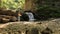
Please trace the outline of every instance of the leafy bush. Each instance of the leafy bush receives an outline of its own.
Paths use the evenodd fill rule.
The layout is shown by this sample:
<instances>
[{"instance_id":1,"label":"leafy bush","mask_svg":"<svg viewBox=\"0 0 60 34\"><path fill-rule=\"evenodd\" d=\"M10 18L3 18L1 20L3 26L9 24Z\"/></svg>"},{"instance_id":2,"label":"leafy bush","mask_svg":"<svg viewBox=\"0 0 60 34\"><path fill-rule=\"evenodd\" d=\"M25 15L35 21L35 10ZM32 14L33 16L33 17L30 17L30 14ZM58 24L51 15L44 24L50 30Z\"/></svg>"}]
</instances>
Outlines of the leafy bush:
<instances>
[{"instance_id":1,"label":"leafy bush","mask_svg":"<svg viewBox=\"0 0 60 34\"><path fill-rule=\"evenodd\" d=\"M23 8L25 1L26 0L1 0L0 7L7 9L12 9Z\"/></svg>"},{"instance_id":2,"label":"leafy bush","mask_svg":"<svg viewBox=\"0 0 60 34\"><path fill-rule=\"evenodd\" d=\"M36 14L38 14L38 16L40 17L40 19L43 19L44 20L44 19L49 19L49 18L59 18L60 17L60 8L58 8L59 6L55 6L55 4L54 3L55 1L54 0L49 2L47 0L45 1L43 0L44 3L42 3L42 1L39 0L35 1L35 4L36 4ZM59 2L58 0L57 2ZM54 1L54 2L53 1ZM52 2L52 3L51 3Z\"/></svg>"}]
</instances>

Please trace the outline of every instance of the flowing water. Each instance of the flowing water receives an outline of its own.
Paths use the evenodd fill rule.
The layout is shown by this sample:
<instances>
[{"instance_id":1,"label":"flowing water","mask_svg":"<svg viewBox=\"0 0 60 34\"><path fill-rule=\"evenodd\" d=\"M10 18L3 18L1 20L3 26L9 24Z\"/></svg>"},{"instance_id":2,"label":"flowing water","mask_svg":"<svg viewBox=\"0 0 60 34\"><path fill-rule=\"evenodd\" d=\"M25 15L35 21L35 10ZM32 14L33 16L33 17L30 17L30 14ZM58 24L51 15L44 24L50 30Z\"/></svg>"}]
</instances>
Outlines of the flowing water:
<instances>
[{"instance_id":1,"label":"flowing water","mask_svg":"<svg viewBox=\"0 0 60 34\"><path fill-rule=\"evenodd\" d=\"M27 16L28 14L29 20L30 21L34 21L35 19L34 20L34 15L30 12L26 12Z\"/></svg>"}]
</instances>

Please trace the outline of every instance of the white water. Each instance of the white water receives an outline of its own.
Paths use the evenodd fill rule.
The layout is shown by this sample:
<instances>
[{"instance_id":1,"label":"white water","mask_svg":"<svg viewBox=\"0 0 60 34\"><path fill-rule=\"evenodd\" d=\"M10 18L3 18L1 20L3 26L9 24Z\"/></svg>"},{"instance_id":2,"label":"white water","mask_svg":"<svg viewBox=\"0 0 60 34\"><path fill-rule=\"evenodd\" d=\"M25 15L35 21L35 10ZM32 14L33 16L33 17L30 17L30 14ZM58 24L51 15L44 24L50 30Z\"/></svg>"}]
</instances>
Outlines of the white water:
<instances>
[{"instance_id":1,"label":"white water","mask_svg":"<svg viewBox=\"0 0 60 34\"><path fill-rule=\"evenodd\" d=\"M18 21L20 21L20 16L18 16Z\"/></svg>"},{"instance_id":2,"label":"white water","mask_svg":"<svg viewBox=\"0 0 60 34\"><path fill-rule=\"evenodd\" d=\"M34 21L35 19L34 20L34 15L30 12L26 12L27 16L28 14L29 20L30 21Z\"/></svg>"}]
</instances>

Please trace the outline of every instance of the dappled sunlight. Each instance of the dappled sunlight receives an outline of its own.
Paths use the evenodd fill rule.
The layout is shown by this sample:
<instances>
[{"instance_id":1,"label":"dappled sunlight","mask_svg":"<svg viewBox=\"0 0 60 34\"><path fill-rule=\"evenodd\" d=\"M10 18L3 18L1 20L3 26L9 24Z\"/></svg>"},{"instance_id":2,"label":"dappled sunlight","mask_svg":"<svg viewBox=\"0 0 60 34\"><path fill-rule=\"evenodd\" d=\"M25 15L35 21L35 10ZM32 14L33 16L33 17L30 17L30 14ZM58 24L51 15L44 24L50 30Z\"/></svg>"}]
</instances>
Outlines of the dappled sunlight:
<instances>
[{"instance_id":1,"label":"dappled sunlight","mask_svg":"<svg viewBox=\"0 0 60 34\"><path fill-rule=\"evenodd\" d=\"M0 34L60 34L60 0L0 0Z\"/></svg>"},{"instance_id":2,"label":"dappled sunlight","mask_svg":"<svg viewBox=\"0 0 60 34\"><path fill-rule=\"evenodd\" d=\"M23 9L25 2L25 0L2 0L1 7L5 8L4 7L7 9L15 9L19 8Z\"/></svg>"}]
</instances>

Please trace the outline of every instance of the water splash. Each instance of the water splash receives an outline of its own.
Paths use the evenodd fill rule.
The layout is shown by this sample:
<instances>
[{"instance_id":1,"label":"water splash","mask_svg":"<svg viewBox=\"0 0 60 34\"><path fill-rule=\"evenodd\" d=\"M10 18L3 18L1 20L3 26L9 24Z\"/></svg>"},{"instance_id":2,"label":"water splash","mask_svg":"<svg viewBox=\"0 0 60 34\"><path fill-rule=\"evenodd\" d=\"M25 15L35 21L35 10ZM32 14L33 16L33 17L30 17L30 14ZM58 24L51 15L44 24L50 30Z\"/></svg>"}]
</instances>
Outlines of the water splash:
<instances>
[{"instance_id":1,"label":"water splash","mask_svg":"<svg viewBox=\"0 0 60 34\"><path fill-rule=\"evenodd\" d=\"M28 14L29 20L30 21L34 21L35 19L34 20L34 15L30 12L26 12L27 16Z\"/></svg>"}]
</instances>

